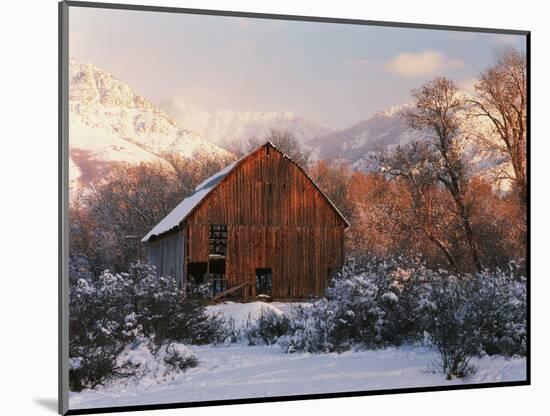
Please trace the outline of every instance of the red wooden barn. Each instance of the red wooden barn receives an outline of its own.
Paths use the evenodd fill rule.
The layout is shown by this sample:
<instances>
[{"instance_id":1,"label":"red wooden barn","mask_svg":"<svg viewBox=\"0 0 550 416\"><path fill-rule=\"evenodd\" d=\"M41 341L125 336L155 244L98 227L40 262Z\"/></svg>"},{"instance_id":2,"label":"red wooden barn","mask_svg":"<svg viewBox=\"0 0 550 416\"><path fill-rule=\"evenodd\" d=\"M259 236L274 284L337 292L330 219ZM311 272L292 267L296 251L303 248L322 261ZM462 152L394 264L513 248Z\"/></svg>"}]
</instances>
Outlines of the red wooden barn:
<instances>
[{"instance_id":1,"label":"red wooden barn","mask_svg":"<svg viewBox=\"0 0 550 416\"><path fill-rule=\"evenodd\" d=\"M183 283L187 281L198 283L210 281L214 297L231 295L243 298L265 296L275 299L299 299L323 295L331 273L342 266L344 259L344 231L349 225L344 217L299 165L269 142L201 183L192 195L185 199L141 240L147 244L149 262L157 267L158 275L173 275Z\"/></svg>"}]
</instances>

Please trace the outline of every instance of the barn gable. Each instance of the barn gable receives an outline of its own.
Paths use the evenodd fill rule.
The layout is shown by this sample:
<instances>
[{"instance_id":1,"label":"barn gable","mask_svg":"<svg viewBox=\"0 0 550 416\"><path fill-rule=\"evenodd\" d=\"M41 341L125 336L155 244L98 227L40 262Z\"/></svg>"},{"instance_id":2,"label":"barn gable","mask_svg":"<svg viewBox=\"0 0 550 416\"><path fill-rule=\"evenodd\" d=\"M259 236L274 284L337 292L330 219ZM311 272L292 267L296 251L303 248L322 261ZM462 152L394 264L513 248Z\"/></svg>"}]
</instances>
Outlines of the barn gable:
<instances>
[{"instance_id":1,"label":"barn gable","mask_svg":"<svg viewBox=\"0 0 550 416\"><path fill-rule=\"evenodd\" d=\"M147 234L141 241L146 242L150 241L153 237L158 237L175 229L200 206L207 197L233 172L245 161L266 147L266 146L278 152L285 158L292 162L302 173L326 201L335 212L346 228L350 225L342 214L303 169L290 158L274 146L270 141L263 145L254 151L235 162L229 165L204 181L195 188L195 192L180 203Z\"/></svg>"}]
</instances>

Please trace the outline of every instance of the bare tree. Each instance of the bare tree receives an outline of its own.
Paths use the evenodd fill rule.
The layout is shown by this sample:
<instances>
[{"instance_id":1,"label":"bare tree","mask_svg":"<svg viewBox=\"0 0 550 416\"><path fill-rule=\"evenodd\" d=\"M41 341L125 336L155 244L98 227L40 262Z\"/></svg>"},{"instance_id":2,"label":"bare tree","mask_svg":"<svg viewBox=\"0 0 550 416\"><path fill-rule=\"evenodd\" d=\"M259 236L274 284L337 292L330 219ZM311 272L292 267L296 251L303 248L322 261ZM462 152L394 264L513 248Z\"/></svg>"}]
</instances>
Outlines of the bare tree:
<instances>
[{"instance_id":1,"label":"bare tree","mask_svg":"<svg viewBox=\"0 0 550 416\"><path fill-rule=\"evenodd\" d=\"M407 112L405 116L410 126L415 129L427 132L429 143L433 151L429 155L427 161L439 182L443 184L452 197L456 206L460 220L463 226L469 248L472 261L477 271L482 270L479 252L470 221L470 211L464 199L464 187L467 181L466 171L463 159L463 144L461 140L461 130L463 119L461 115L466 106L465 99L460 96L453 81L443 77L437 77L420 88L412 90L411 94L415 101L415 110Z\"/></svg>"},{"instance_id":2,"label":"bare tree","mask_svg":"<svg viewBox=\"0 0 550 416\"><path fill-rule=\"evenodd\" d=\"M474 117L483 117L489 119L492 124L494 133L498 139L497 141L487 138L483 140L486 145L508 155L514 171L514 177L508 178L513 180L516 184L521 203L525 206L527 201L526 148L527 120L527 81L526 56L513 48L505 48L498 53L496 62L481 73L475 88L477 95L476 99L471 100Z\"/></svg>"},{"instance_id":3,"label":"bare tree","mask_svg":"<svg viewBox=\"0 0 550 416\"><path fill-rule=\"evenodd\" d=\"M451 219L448 214L448 204L437 189L438 177L432 166L438 162L433 147L429 142L423 142L417 141L405 146L399 146L393 153L380 155L376 158L384 173L394 178L403 178L407 184L412 201L408 214L399 216L402 228L412 235L419 233L438 249L453 269L458 272L460 271L459 263L453 251L451 233Z\"/></svg>"},{"instance_id":4,"label":"bare tree","mask_svg":"<svg viewBox=\"0 0 550 416\"><path fill-rule=\"evenodd\" d=\"M256 149L269 140L273 145L286 154L294 161L303 168L306 169L309 167L311 156L311 150L303 147L295 136L290 132L286 130L271 129L269 133L265 138L261 139L254 137L250 138L239 153L243 155Z\"/></svg>"},{"instance_id":5,"label":"bare tree","mask_svg":"<svg viewBox=\"0 0 550 416\"><path fill-rule=\"evenodd\" d=\"M470 207L464 198L468 178L463 158L462 125L466 99L459 95L453 81L446 78L438 77L419 88L411 90L411 94L415 102L415 108L403 114L410 127L423 132L426 140L422 142L415 142L391 156L382 158L382 164L390 176L406 178L411 183L419 204L423 205L426 215L422 228L427 237L442 250L452 266L458 269L458 265L447 244L438 235L438 225L431 222L435 215L437 206L425 191L430 183L435 182L441 184L451 198L454 208L452 213L455 217L455 222L461 226L472 263L476 270L482 270L479 252L470 220Z\"/></svg>"},{"instance_id":6,"label":"bare tree","mask_svg":"<svg viewBox=\"0 0 550 416\"><path fill-rule=\"evenodd\" d=\"M348 196L348 192L349 180L352 173L351 168L347 162L339 160L328 162L321 160L310 166L309 174L312 179L329 198L345 217L349 219L351 212L351 208Z\"/></svg>"},{"instance_id":7,"label":"bare tree","mask_svg":"<svg viewBox=\"0 0 550 416\"><path fill-rule=\"evenodd\" d=\"M236 155L225 156L201 154L197 153L190 158L182 156L176 153L167 153L160 155L172 168L183 195L192 193L197 183L206 177L211 176L227 165L235 161Z\"/></svg>"},{"instance_id":8,"label":"bare tree","mask_svg":"<svg viewBox=\"0 0 550 416\"><path fill-rule=\"evenodd\" d=\"M227 159L196 154L192 160L175 155L164 155L164 160L169 162L153 162L136 165L119 164L111 167L110 173L103 179L91 184L82 197L72 203L70 218L70 234L71 246L75 252L86 256L97 273L106 268L117 271L125 271L133 261L144 258L144 246L139 242L142 237L188 195L192 193L197 185L227 164Z\"/></svg>"}]
</instances>

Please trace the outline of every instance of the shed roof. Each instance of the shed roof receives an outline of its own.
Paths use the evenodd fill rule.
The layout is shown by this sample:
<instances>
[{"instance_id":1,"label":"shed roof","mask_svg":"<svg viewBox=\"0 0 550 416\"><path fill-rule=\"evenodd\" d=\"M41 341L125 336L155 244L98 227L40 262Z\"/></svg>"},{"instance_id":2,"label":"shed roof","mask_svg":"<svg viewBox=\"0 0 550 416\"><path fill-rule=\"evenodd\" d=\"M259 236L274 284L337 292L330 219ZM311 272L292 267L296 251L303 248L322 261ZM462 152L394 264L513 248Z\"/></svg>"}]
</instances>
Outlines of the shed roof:
<instances>
[{"instance_id":1,"label":"shed roof","mask_svg":"<svg viewBox=\"0 0 550 416\"><path fill-rule=\"evenodd\" d=\"M269 146L282 153L281 151L274 146L271 142L267 142L254 151L227 166L198 185L193 194L186 198L179 204L165 217L142 238L141 242L146 242L155 236L159 236L177 227L205 198L211 191L243 161L256 152L265 146ZM299 168L313 184L316 188L325 198L342 219L348 227L349 223L328 197L324 194L318 186L300 166L296 164ZM282 154L294 163L291 158L284 154Z\"/></svg>"}]
</instances>

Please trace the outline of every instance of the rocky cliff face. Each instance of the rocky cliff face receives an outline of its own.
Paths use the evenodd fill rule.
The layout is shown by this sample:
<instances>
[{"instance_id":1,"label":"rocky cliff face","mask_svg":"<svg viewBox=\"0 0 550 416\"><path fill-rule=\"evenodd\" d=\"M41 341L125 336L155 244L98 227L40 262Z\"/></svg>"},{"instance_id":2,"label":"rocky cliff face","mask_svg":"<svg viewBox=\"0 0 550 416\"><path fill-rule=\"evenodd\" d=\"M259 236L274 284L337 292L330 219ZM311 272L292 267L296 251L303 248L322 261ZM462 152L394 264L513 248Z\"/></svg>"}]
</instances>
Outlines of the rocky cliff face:
<instances>
[{"instance_id":1,"label":"rocky cliff face","mask_svg":"<svg viewBox=\"0 0 550 416\"><path fill-rule=\"evenodd\" d=\"M72 188L95 179L104 172L112 162L138 163L144 161L162 160L163 154L175 152L183 156L191 156L196 153L227 155L226 151L206 140L199 134L181 126L163 110L139 94L127 84L114 76L91 64L72 59L70 60L69 115L70 179Z\"/></svg>"}]
</instances>

